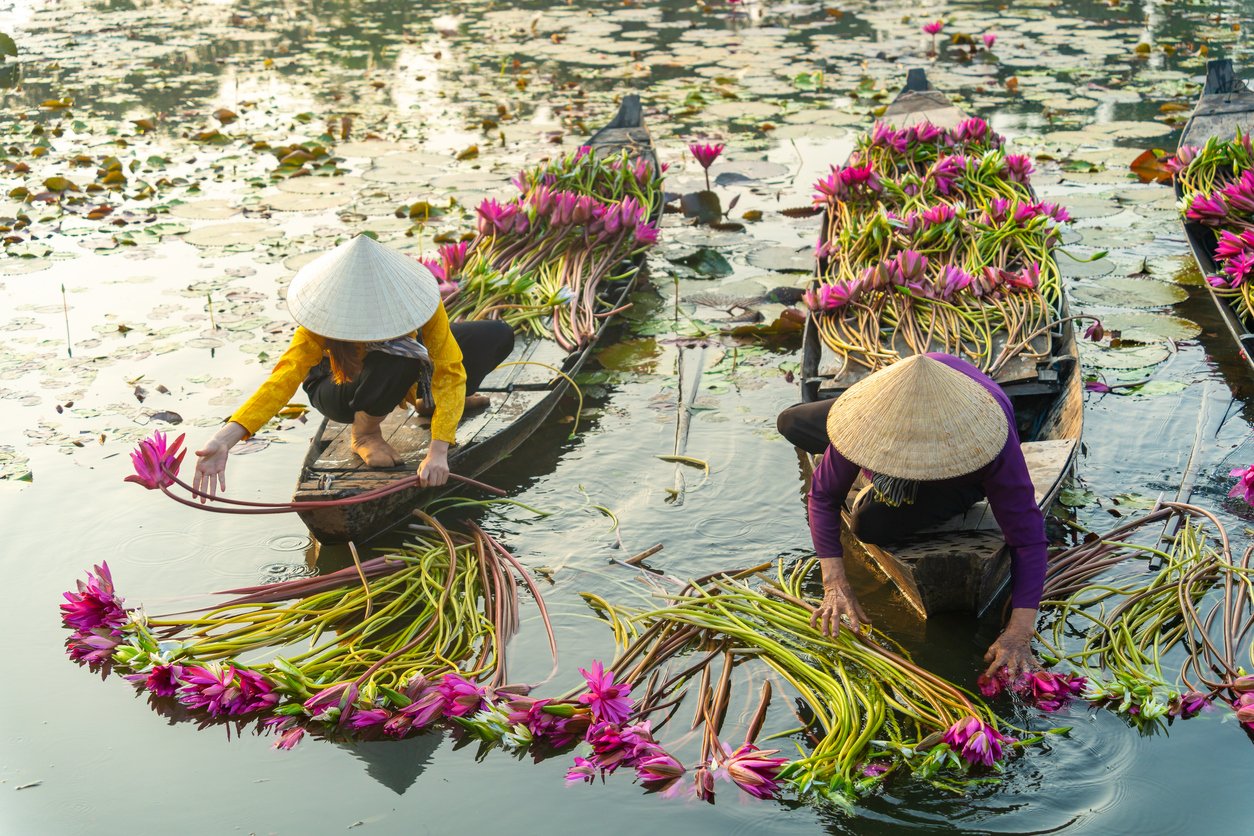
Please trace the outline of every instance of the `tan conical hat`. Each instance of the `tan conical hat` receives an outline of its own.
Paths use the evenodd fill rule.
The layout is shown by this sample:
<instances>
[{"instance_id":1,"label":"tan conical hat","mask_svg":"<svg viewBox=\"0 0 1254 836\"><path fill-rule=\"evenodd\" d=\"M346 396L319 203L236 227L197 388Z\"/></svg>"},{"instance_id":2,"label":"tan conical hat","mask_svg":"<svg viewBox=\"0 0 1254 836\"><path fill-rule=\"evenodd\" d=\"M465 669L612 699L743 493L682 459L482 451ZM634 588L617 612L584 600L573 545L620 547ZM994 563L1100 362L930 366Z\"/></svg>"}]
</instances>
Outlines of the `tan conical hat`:
<instances>
[{"instance_id":1,"label":"tan conical hat","mask_svg":"<svg viewBox=\"0 0 1254 836\"><path fill-rule=\"evenodd\" d=\"M848 460L875 473L906 480L929 481L951 478L970 473L991 462L1005 446L1009 431L1006 413L992 394L973 378L929 356L912 355L857 382L836 400L828 415L827 432L832 445Z\"/></svg>"},{"instance_id":2,"label":"tan conical hat","mask_svg":"<svg viewBox=\"0 0 1254 836\"><path fill-rule=\"evenodd\" d=\"M441 299L436 278L424 265L364 235L358 235L301 268L291 282L287 295L288 310L299 324L322 337L339 340L362 342L391 339L412 332L428 321L437 309Z\"/></svg>"}]
</instances>

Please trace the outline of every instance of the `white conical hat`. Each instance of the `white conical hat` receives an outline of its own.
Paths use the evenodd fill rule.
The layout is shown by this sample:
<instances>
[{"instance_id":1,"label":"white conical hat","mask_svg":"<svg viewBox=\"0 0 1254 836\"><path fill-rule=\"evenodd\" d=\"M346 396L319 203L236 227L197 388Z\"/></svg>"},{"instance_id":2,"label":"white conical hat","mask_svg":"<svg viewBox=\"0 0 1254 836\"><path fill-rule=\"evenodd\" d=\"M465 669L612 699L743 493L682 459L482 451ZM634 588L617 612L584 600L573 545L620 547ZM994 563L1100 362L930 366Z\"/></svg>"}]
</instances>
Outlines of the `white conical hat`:
<instances>
[{"instance_id":1,"label":"white conical hat","mask_svg":"<svg viewBox=\"0 0 1254 836\"><path fill-rule=\"evenodd\" d=\"M287 295L288 308L296 322L323 338L361 342L391 339L412 332L427 322L437 309L441 298L435 277L424 265L364 235L358 235L301 268L291 282Z\"/></svg>"},{"instance_id":2,"label":"white conical hat","mask_svg":"<svg viewBox=\"0 0 1254 836\"><path fill-rule=\"evenodd\" d=\"M918 481L932 481L967 475L992 461L1004 447L1010 431L1006 413L990 391L971 377L927 355L912 355L859 381L838 397L828 414L827 431L832 445L848 460L879 475Z\"/></svg>"}]
</instances>

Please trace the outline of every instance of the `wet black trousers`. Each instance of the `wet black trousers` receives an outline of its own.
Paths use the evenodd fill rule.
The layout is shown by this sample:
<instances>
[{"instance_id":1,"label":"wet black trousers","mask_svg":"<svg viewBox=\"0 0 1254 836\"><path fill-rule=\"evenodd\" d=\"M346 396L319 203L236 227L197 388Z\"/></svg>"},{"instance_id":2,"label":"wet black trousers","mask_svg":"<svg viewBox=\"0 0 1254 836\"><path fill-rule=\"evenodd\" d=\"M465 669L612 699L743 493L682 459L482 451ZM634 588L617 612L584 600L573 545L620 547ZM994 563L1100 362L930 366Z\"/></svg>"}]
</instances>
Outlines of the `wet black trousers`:
<instances>
[{"instance_id":1,"label":"wet black trousers","mask_svg":"<svg viewBox=\"0 0 1254 836\"><path fill-rule=\"evenodd\" d=\"M326 359L309 373L302 385L313 407L334 421L352 424L355 412L363 412L375 416L385 416L398 406L417 380L422 369L422 361L372 350L364 358L362 371L352 380L345 383L336 383L332 376L329 363ZM514 332L506 322L496 320L451 323L450 329L461 350L467 378L466 395L474 393L487 375L510 355L514 342Z\"/></svg>"},{"instance_id":2,"label":"wet black trousers","mask_svg":"<svg viewBox=\"0 0 1254 836\"><path fill-rule=\"evenodd\" d=\"M979 484L950 479L936 482L920 482L913 503L894 507L876 500L872 491L864 490L854 502L851 511L851 531L862 542L877 545L886 545L940 524L953 517L963 513L985 496ZM825 452L829 444L826 428L827 415L835 399L825 399L811 403L800 403L786 409L777 417L777 429L788 440L805 452L820 455Z\"/></svg>"}]
</instances>

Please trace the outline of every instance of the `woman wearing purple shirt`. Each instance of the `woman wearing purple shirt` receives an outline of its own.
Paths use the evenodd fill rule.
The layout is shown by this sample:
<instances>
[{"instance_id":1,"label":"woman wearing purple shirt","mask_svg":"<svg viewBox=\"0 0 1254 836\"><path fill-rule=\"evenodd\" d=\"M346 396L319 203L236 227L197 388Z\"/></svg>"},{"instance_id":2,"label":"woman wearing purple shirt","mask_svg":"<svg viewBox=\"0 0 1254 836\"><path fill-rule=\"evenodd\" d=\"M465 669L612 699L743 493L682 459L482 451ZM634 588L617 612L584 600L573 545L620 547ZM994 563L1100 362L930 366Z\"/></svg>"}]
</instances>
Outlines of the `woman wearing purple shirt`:
<instances>
[{"instance_id":1,"label":"woman wearing purple shirt","mask_svg":"<svg viewBox=\"0 0 1254 836\"><path fill-rule=\"evenodd\" d=\"M841 509L860 471L872 482L852 503L851 531L860 541L882 546L950 519L986 496L1012 554L1012 613L1009 623L985 655L990 675L1005 665L1012 677L1039 666L1030 649L1048 559L1044 523L1019 443L1011 402L998 385L974 366L956 357L938 353L909 357L856 383L837 399L793 407L778 416L779 431L801 449L824 456L814 472L808 503L811 533L822 571L824 598L812 621L830 636L838 632L842 615L856 631L867 620L845 575L840 534Z\"/></svg>"}]
</instances>

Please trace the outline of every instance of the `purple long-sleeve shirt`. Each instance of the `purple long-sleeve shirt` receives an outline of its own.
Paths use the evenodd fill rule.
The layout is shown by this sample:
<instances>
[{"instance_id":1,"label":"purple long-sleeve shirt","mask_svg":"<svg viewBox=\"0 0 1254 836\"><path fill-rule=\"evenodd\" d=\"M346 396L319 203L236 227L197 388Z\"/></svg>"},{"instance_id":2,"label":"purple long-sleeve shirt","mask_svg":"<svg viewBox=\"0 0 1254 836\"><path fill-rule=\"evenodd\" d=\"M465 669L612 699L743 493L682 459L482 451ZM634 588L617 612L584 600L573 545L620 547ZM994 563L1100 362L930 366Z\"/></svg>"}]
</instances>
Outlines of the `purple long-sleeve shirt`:
<instances>
[{"instance_id":1,"label":"purple long-sleeve shirt","mask_svg":"<svg viewBox=\"0 0 1254 836\"><path fill-rule=\"evenodd\" d=\"M1037 609L1041 598L1048 558L1043 515L1036 503L1033 485L1021 450L1011 400L994 381L968 362L948 354L930 353L929 356L974 379L993 395L1006 414L1009 430L1005 446L992 462L967 475L939 481L940 485L980 485L1012 554L1012 607ZM860 469L829 445L813 476L808 502L810 527L816 553L821 557L843 557L840 535L841 510Z\"/></svg>"}]
</instances>

